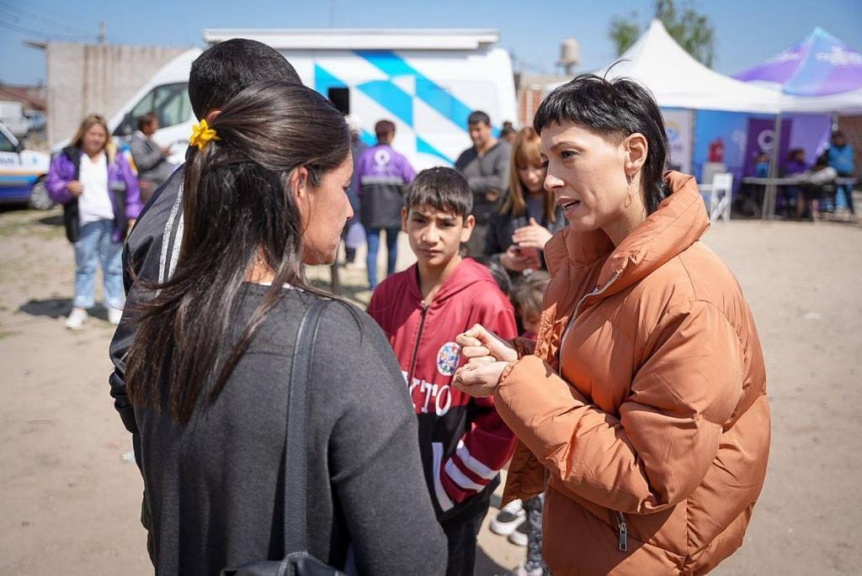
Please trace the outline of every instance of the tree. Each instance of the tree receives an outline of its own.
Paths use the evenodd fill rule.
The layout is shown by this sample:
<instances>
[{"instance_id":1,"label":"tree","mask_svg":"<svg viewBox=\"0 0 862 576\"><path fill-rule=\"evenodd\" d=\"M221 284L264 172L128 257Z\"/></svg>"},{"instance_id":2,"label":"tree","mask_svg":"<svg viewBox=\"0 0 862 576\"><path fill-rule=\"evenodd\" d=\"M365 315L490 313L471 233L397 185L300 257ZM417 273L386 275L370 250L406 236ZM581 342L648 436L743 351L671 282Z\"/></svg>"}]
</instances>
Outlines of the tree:
<instances>
[{"instance_id":1,"label":"tree","mask_svg":"<svg viewBox=\"0 0 862 576\"><path fill-rule=\"evenodd\" d=\"M641 33L639 26L636 22L637 16L636 12L632 12L628 20L618 16L613 18L611 23L610 36L617 48L617 56L619 56L635 43Z\"/></svg>"},{"instance_id":2,"label":"tree","mask_svg":"<svg viewBox=\"0 0 862 576\"><path fill-rule=\"evenodd\" d=\"M708 17L697 12L693 5L693 0L686 0L678 12L675 0L656 0L655 4L654 17L662 22L670 35L684 49L697 60L708 67L712 66L714 59L715 33L714 28ZM609 35L616 46L618 56L625 52L640 36L641 30L637 22L637 13L633 12L629 18L616 17L612 20Z\"/></svg>"}]
</instances>

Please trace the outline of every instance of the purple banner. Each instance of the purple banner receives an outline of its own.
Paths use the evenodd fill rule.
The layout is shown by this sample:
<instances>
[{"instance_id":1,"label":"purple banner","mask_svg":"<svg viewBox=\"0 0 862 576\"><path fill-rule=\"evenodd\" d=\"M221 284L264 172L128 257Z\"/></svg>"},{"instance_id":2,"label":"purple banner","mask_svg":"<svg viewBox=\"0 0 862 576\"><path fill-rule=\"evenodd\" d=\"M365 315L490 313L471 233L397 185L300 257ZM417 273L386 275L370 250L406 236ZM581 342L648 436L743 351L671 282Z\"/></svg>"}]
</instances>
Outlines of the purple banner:
<instances>
[{"instance_id":1,"label":"purple banner","mask_svg":"<svg viewBox=\"0 0 862 576\"><path fill-rule=\"evenodd\" d=\"M762 166L758 166L758 158L761 153L766 153L767 164L771 158L773 147L775 143L775 121L771 119L749 118L747 132L747 142L744 168L743 172L744 176L765 176ZM781 137L778 150L779 172L788 155L791 133L791 127L792 123L790 119L784 119L781 123Z\"/></svg>"},{"instance_id":2,"label":"purple banner","mask_svg":"<svg viewBox=\"0 0 862 576\"><path fill-rule=\"evenodd\" d=\"M830 115L801 115L790 117L792 124L789 149L793 150L798 148L803 150L806 164L810 167L815 161L818 155L825 150L830 140L832 123ZM780 169L784 167L787 160L786 156L780 158Z\"/></svg>"}]
</instances>

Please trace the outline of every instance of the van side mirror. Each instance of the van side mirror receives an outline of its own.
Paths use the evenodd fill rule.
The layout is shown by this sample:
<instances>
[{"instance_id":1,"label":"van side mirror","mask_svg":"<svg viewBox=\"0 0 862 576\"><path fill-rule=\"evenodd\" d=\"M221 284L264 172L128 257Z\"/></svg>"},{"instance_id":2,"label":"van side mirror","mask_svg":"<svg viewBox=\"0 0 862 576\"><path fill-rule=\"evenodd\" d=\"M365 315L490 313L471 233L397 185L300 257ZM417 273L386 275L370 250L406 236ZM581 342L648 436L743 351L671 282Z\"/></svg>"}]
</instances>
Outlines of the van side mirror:
<instances>
[{"instance_id":1,"label":"van side mirror","mask_svg":"<svg viewBox=\"0 0 862 576\"><path fill-rule=\"evenodd\" d=\"M125 115L123 119L114 131L112 136L125 137L131 136L135 130L135 123L133 118L131 112L130 112Z\"/></svg>"}]
</instances>

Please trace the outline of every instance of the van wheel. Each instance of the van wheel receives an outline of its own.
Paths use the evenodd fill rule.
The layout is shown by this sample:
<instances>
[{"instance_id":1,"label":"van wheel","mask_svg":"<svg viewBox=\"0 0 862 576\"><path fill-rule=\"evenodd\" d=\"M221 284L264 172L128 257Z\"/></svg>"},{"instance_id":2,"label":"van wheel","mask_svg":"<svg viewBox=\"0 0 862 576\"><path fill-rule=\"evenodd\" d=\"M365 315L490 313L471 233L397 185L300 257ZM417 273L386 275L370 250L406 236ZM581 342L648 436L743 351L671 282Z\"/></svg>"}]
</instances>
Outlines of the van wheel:
<instances>
[{"instance_id":1,"label":"van wheel","mask_svg":"<svg viewBox=\"0 0 862 576\"><path fill-rule=\"evenodd\" d=\"M38 210L47 210L53 207L54 203L48 193L44 178L40 178L33 186L28 204L30 208Z\"/></svg>"}]
</instances>

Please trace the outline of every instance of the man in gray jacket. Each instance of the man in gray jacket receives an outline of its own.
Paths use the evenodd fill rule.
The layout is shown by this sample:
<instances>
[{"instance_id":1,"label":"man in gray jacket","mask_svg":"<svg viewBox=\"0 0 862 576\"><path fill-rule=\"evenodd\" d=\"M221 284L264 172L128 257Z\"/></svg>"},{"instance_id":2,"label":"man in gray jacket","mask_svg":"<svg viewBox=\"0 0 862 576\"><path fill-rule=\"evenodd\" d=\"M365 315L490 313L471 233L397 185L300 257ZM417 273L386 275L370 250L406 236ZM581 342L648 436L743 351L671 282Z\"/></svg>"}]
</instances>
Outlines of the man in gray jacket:
<instances>
[{"instance_id":1,"label":"man in gray jacket","mask_svg":"<svg viewBox=\"0 0 862 576\"><path fill-rule=\"evenodd\" d=\"M505 193L508 187L508 183L511 148L509 143L493 136L490 117L484 111L473 111L468 118L468 130L473 146L462 152L454 167L465 176L474 195L473 212L476 224L468 244L468 255L474 257L482 256L488 219L496 203Z\"/></svg>"}]
</instances>

